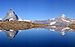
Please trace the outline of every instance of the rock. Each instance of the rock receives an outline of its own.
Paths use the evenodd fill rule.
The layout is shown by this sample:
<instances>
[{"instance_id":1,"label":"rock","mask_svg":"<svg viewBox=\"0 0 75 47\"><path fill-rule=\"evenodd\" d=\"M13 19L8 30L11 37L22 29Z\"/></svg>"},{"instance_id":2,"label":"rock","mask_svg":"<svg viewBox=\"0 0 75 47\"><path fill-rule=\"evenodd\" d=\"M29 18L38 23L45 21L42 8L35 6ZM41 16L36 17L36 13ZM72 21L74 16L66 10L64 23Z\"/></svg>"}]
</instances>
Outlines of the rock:
<instances>
[{"instance_id":1,"label":"rock","mask_svg":"<svg viewBox=\"0 0 75 47\"><path fill-rule=\"evenodd\" d=\"M18 20L18 17L12 9L10 9L7 13L7 14L3 19L3 21L11 21L12 20L13 21Z\"/></svg>"}]
</instances>

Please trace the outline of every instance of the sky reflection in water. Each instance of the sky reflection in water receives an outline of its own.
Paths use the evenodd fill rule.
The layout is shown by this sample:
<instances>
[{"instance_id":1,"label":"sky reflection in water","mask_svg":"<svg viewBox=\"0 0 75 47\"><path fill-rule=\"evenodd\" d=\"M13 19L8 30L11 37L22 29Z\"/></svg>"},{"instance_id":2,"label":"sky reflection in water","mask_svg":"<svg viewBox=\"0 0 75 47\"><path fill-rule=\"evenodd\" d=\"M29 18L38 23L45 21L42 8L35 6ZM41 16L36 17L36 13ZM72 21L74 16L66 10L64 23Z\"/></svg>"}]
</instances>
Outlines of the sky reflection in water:
<instances>
[{"instance_id":1,"label":"sky reflection in water","mask_svg":"<svg viewBox=\"0 0 75 47\"><path fill-rule=\"evenodd\" d=\"M74 42L75 39L74 34L75 36L75 32L68 31L67 30L65 35L62 35L60 30L56 31L57 30L53 31L49 30L51 29L45 28L35 28L26 30L14 31L15 30L7 31L1 31L0 34L0 38L1 36L0 41L1 42L0 45L2 47L74 47L75 45L74 46L75 40Z\"/></svg>"}]
</instances>

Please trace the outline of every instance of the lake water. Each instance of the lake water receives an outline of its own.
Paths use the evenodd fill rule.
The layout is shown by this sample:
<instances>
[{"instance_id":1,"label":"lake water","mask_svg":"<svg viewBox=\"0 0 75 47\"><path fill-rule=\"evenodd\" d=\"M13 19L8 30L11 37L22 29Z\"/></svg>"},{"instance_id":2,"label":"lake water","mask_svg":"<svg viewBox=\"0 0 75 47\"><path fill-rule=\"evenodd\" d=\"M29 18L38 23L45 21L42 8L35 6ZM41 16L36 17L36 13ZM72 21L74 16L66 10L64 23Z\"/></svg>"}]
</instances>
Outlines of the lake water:
<instances>
[{"instance_id":1,"label":"lake water","mask_svg":"<svg viewBox=\"0 0 75 47\"><path fill-rule=\"evenodd\" d=\"M61 35L60 31L52 31L48 29L40 28L32 28L34 29L22 30L18 31L18 32L14 38L10 39L6 32L7 31L1 31L0 34L0 47L75 47L75 32L73 31L74 32L69 31L71 32L66 32L66 34L65 35Z\"/></svg>"}]
</instances>

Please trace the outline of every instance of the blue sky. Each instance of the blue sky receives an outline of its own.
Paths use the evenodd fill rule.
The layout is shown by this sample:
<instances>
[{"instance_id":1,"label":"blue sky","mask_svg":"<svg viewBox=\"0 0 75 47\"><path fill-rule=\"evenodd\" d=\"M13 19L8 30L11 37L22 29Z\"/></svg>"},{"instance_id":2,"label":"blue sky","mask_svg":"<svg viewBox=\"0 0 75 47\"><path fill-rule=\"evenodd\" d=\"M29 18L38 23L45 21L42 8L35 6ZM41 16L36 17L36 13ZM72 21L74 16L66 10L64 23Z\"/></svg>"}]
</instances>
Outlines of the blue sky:
<instances>
[{"instance_id":1,"label":"blue sky","mask_svg":"<svg viewBox=\"0 0 75 47\"><path fill-rule=\"evenodd\" d=\"M74 18L75 18L75 0L0 0L0 17L2 18L6 15L7 11L11 8L14 10L17 15L23 19L37 20L45 20L51 18L57 17L64 13L67 17Z\"/></svg>"}]
</instances>

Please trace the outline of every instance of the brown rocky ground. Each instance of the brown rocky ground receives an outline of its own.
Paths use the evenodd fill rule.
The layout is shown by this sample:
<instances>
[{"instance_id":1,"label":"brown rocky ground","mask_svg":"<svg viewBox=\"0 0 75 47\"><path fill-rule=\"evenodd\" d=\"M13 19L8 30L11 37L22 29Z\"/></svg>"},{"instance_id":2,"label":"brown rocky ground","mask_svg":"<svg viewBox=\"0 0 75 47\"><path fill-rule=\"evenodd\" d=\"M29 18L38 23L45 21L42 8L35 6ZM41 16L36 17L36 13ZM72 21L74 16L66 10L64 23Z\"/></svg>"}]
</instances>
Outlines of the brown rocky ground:
<instances>
[{"instance_id":1,"label":"brown rocky ground","mask_svg":"<svg viewBox=\"0 0 75 47\"><path fill-rule=\"evenodd\" d=\"M70 24L68 27L70 27L70 28L75 30L75 23Z\"/></svg>"},{"instance_id":2,"label":"brown rocky ground","mask_svg":"<svg viewBox=\"0 0 75 47\"><path fill-rule=\"evenodd\" d=\"M29 22L23 21L3 21L5 22L0 22L0 30L11 30L9 29L14 30L22 30L26 29L35 28L43 26L49 26L46 24L41 24Z\"/></svg>"}]
</instances>

